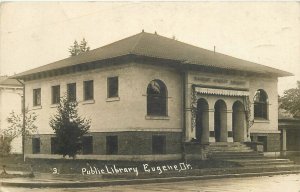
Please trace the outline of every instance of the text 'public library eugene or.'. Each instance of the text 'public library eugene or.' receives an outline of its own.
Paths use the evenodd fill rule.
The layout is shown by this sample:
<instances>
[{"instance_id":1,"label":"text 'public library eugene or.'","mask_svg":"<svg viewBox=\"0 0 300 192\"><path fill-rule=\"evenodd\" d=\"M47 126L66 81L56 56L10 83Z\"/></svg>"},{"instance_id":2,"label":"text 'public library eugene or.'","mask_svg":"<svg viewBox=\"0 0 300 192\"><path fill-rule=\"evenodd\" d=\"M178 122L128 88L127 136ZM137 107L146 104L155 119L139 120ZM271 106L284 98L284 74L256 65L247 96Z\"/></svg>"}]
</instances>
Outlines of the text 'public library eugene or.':
<instances>
[{"instance_id":1,"label":"text 'public library eugene or.'","mask_svg":"<svg viewBox=\"0 0 300 192\"><path fill-rule=\"evenodd\" d=\"M260 141L264 143L264 150L270 152L280 151L280 133L278 129L278 123L277 78L291 75L290 73L200 48L155 34L143 32L135 35L96 49L15 75L14 78L25 80L25 87L26 105L38 115L36 123L39 132L26 140L25 152L27 157L54 157L56 152L55 137L49 123L50 116L56 112L56 107L61 96L66 93L79 103L78 108L80 115L91 119L91 126L90 133L83 138L83 151L79 158L111 160L172 160L181 159L190 142L199 145L207 145L219 142L233 142Z\"/></svg>"}]
</instances>

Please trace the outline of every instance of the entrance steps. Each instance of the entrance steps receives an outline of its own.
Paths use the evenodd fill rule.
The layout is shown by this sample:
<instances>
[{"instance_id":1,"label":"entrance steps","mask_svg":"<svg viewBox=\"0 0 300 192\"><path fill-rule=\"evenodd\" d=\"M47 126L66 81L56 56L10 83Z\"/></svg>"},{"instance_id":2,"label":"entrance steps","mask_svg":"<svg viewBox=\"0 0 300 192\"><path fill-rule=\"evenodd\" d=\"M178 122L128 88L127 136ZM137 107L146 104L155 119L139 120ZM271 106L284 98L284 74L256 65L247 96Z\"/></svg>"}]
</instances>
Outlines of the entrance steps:
<instances>
[{"instance_id":1,"label":"entrance steps","mask_svg":"<svg viewBox=\"0 0 300 192\"><path fill-rule=\"evenodd\" d=\"M253 150L244 144L242 143L237 142L229 143L224 143L218 142L216 143L211 143L208 147L208 158L217 160L221 160L235 163L242 167L247 167L251 168L251 167L255 168L259 167L266 168L290 168L295 167L295 166L294 162L288 159L276 159L265 157L262 155L264 154Z\"/></svg>"}]
</instances>

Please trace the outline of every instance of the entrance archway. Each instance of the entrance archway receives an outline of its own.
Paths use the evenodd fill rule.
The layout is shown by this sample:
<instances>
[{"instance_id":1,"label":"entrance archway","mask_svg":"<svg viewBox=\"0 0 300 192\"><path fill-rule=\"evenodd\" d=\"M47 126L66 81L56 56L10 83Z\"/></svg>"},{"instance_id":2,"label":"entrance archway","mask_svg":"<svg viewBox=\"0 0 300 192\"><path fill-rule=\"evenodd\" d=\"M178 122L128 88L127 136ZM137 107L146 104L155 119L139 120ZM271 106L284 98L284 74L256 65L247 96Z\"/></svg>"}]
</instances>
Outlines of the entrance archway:
<instances>
[{"instance_id":1,"label":"entrance archway","mask_svg":"<svg viewBox=\"0 0 300 192\"><path fill-rule=\"evenodd\" d=\"M204 99L202 98L197 101L197 105L196 124L196 138L200 143L204 144L209 142L209 118L208 109L209 109L207 101Z\"/></svg>"},{"instance_id":2,"label":"entrance archway","mask_svg":"<svg viewBox=\"0 0 300 192\"><path fill-rule=\"evenodd\" d=\"M244 106L240 101L236 101L233 105L232 109L233 111L232 118L233 134L233 138L234 142L243 142L245 139L245 129L246 125L245 116L245 110Z\"/></svg>"},{"instance_id":3,"label":"entrance archway","mask_svg":"<svg viewBox=\"0 0 300 192\"><path fill-rule=\"evenodd\" d=\"M226 104L223 100L219 100L215 103L214 110L215 108L214 117L214 122L215 140L217 142L227 142L227 109Z\"/></svg>"}]
</instances>

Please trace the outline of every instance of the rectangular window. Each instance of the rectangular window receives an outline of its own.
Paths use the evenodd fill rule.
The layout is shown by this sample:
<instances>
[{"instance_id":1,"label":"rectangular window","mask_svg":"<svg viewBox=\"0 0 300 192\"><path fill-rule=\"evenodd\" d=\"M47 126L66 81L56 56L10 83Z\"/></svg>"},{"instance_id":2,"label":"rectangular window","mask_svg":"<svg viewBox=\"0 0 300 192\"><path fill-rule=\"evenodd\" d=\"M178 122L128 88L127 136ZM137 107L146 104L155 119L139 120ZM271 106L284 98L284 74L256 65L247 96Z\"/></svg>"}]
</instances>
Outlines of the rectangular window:
<instances>
[{"instance_id":1,"label":"rectangular window","mask_svg":"<svg viewBox=\"0 0 300 192\"><path fill-rule=\"evenodd\" d=\"M67 84L67 96L69 101L76 101L76 83L69 83L71 84Z\"/></svg>"},{"instance_id":2,"label":"rectangular window","mask_svg":"<svg viewBox=\"0 0 300 192\"><path fill-rule=\"evenodd\" d=\"M84 136L82 140L82 153L85 154L92 154L93 152L93 137L91 136Z\"/></svg>"},{"instance_id":3,"label":"rectangular window","mask_svg":"<svg viewBox=\"0 0 300 192\"><path fill-rule=\"evenodd\" d=\"M257 139L257 141L262 143L263 145L264 152L268 151L267 150L267 136L258 136Z\"/></svg>"},{"instance_id":4,"label":"rectangular window","mask_svg":"<svg viewBox=\"0 0 300 192\"><path fill-rule=\"evenodd\" d=\"M118 152L118 136L106 136L106 154L110 155L111 154L117 154Z\"/></svg>"},{"instance_id":5,"label":"rectangular window","mask_svg":"<svg viewBox=\"0 0 300 192\"><path fill-rule=\"evenodd\" d=\"M155 154L165 154L166 152L166 136L154 135L152 137L152 153Z\"/></svg>"},{"instance_id":6,"label":"rectangular window","mask_svg":"<svg viewBox=\"0 0 300 192\"><path fill-rule=\"evenodd\" d=\"M51 154L58 154L58 150L57 139L56 137L51 137Z\"/></svg>"},{"instance_id":7,"label":"rectangular window","mask_svg":"<svg viewBox=\"0 0 300 192\"><path fill-rule=\"evenodd\" d=\"M40 106L41 104L41 88L37 88L39 89L33 89L33 106Z\"/></svg>"},{"instance_id":8,"label":"rectangular window","mask_svg":"<svg viewBox=\"0 0 300 192\"><path fill-rule=\"evenodd\" d=\"M84 81L84 100L93 100L94 96L93 80L88 80L90 81Z\"/></svg>"},{"instance_id":9,"label":"rectangular window","mask_svg":"<svg viewBox=\"0 0 300 192\"><path fill-rule=\"evenodd\" d=\"M58 85L54 86L52 86L52 104L58 104L60 101L60 86Z\"/></svg>"},{"instance_id":10,"label":"rectangular window","mask_svg":"<svg viewBox=\"0 0 300 192\"><path fill-rule=\"evenodd\" d=\"M33 154L37 154L40 153L40 138L32 138L32 152Z\"/></svg>"},{"instance_id":11,"label":"rectangular window","mask_svg":"<svg viewBox=\"0 0 300 192\"><path fill-rule=\"evenodd\" d=\"M118 77L109 77L108 79L107 77L107 82L108 94L108 98L117 97L118 97Z\"/></svg>"}]
</instances>

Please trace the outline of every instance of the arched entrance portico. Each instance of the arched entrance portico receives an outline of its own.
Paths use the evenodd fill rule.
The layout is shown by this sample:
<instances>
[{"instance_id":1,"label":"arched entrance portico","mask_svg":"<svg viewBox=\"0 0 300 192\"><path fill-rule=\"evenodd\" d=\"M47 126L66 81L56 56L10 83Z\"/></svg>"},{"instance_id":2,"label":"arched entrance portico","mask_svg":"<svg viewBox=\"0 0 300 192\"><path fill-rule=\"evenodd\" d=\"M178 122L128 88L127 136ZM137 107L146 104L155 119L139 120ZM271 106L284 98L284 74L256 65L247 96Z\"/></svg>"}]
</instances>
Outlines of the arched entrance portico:
<instances>
[{"instance_id":1,"label":"arched entrance portico","mask_svg":"<svg viewBox=\"0 0 300 192\"><path fill-rule=\"evenodd\" d=\"M217 142L227 142L227 109L226 104L223 100L219 100L215 103L214 109L215 109L214 118L214 122L215 140Z\"/></svg>"},{"instance_id":2,"label":"arched entrance portico","mask_svg":"<svg viewBox=\"0 0 300 192\"><path fill-rule=\"evenodd\" d=\"M209 141L209 118L208 109L209 109L207 101L204 99L202 98L197 101L197 105L196 124L196 139L202 143L208 143Z\"/></svg>"},{"instance_id":3,"label":"arched entrance portico","mask_svg":"<svg viewBox=\"0 0 300 192\"><path fill-rule=\"evenodd\" d=\"M245 116L245 110L244 106L240 101L236 101L233 105L232 109L233 111L232 117L233 135L233 141L236 142L241 142L245 141L245 129L246 125Z\"/></svg>"}]
</instances>

